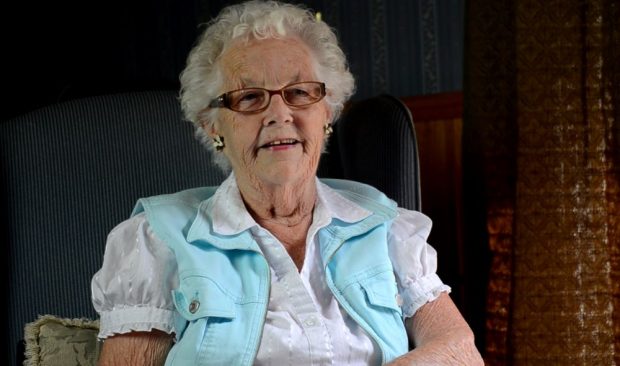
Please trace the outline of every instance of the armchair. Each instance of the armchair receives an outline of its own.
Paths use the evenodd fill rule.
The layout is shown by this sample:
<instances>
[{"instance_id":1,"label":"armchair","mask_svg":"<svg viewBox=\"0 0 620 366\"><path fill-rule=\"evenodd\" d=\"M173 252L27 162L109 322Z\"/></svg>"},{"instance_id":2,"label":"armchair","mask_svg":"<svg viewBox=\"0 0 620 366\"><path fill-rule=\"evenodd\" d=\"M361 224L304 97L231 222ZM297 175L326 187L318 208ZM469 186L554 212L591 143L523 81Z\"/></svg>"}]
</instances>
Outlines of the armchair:
<instances>
[{"instance_id":1,"label":"armchair","mask_svg":"<svg viewBox=\"0 0 620 366\"><path fill-rule=\"evenodd\" d=\"M24 325L36 319L39 314L52 314L68 318L96 318L90 299L90 279L101 265L107 232L128 216L137 198L176 191L190 187L219 184L225 177L211 162L209 154L193 137L193 127L182 120L175 91L150 91L144 92L99 96L65 102L38 110L0 124L0 239L6 249L0 264L5 279L3 293L8 295L7 325L3 331L6 339L3 363L10 365L21 364L23 356ZM318 175L362 181L377 187L405 207L419 209L420 200L417 150L414 129L408 109L396 98L384 95L351 105L335 127L329 146L329 152L322 160Z\"/></svg>"}]
</instances>

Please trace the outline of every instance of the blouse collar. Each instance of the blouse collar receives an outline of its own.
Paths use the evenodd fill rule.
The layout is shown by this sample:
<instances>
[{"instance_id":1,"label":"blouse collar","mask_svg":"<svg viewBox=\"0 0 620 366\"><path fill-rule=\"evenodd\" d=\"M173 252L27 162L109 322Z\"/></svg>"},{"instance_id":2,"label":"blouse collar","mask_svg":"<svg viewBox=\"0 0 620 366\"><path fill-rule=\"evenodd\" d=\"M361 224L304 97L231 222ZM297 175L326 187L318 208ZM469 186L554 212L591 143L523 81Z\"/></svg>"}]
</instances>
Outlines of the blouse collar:
<instances>
[{"instance_id":1,"label":"blouse collar","mask_svg":"<svg viewBox=\"0 0 620 366\"><path fill-rule=\"evenodd\" d=\"M237 185L235 176L232 172L227 179L222 183L213 196L210 211L214 233L223 235L235 235L252 228L259 226L247 210L243 201ZM356 223L368 217L373 213L342 196L336 191L316 178L317 200L313 214L313 226L317 224L327 225L333 218L349 223Z\"/></svg>"}]
</instances>

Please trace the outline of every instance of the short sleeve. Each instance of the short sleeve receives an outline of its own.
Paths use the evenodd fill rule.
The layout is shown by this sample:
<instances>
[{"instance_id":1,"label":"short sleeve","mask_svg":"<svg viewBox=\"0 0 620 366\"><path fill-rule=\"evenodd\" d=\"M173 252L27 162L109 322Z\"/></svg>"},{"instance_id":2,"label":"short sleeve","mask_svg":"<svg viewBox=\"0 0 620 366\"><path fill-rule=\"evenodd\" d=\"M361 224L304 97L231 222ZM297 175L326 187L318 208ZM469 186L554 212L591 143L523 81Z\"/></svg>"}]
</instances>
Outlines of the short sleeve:
<instances>
[{"instance_id":1,"label":"short sleeve","mask_svg":"<svg viewBox=\"0 0 620 366\"><path fill-rule=\"evenodd\" d=\"M437 267L437 254L434 248L427 243L432 223L428 217L419 212L399 208L399 215L393 222L388 237L388 245L389 255L393 265L402 302L403 315L405 318L412 317L421 306L436 299L442 292L449 292L450 288L443 283L436 273Z\"/></svg>"},{"instance_id":2,"label":"short sleeve","mask_svg":"<svg viewBox=\"0 0 620 366\"><path fill-rule=\"evenodd\" d=\"M149 226L144 214L139 214L122 223L112 230L108 237L102 267L94 276L91 282L92 300L95 310L100 314L100 327L99 338L106 338L115 334L127 333L133 331L148 331L156 329L169 333L175 333L175 311L171 291L178 286L178 278L176 260L172 251L160 240L156 237Z\"/></svg>"}]
</instances>

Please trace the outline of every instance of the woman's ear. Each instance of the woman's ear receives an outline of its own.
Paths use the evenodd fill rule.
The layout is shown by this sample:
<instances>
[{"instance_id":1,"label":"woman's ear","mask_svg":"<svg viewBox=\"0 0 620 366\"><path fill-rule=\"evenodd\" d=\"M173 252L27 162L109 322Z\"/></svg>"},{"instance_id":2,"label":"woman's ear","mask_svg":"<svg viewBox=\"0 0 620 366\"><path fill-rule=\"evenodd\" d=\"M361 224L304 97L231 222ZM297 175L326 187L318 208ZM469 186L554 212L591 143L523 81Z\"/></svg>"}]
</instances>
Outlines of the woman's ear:
<instances>
[{"instance_id":1,"label":"woman's ear","mask_svg":"<svg viewBox=\"0 0 620 366\"><path fill-rule=\"evenodd\" d=\"M217 152L222 152L224 149L225 145L224 141L224 137L219 134L215 125L215 123L211 123L204 126L203 127L210 138L211 138L213 147Z\"/></svg>"},{"instance_id":2,"label":"woman's ear","mask_svg":"<svg viewBox=\"0 0 620 366\"><path fill-rule=\"evenodd\" d=\"M324 105L325 111L325 119L326 123L333 123L332 117L333 117L332 109L329 106L326 102L322 105Z\"/></svg>"},{"instance_id":3,"label":"woman's ear","mask_svg":"<svg viewBox=\"0 0 620 366\"><path fill-rule=\"evenodd\" d=\"M215 123L209 123L205 122L203 125L203 127L209 136L213 138L214 136L218 135L217 130L215 126Z\"/></svg>"},{"instance_id":4,"label":"woman's ear","mask_svg":"<svg viewBox=\"0 0 620 366\"><path fill-rule=\"evenodd\" d=\"M201 129L211 138L213 138L216 133L215 127L215 123L210 123L209 119L207 117L207 109L206 108L199 112L197 117L198 121L197 121Z\"/></svg>"},{"instance_id":5,"label":"woman's ear","mask_svg":"<svg viewBox=\"0 0 620 366\"><path fill-rule=\"evenodd\" d=\"M215 124L216 123L211 123L206 119L202 119L199 123L204 132L211 138L212 138L217 135L217 130Z\"/></svg>"}]
</instances>

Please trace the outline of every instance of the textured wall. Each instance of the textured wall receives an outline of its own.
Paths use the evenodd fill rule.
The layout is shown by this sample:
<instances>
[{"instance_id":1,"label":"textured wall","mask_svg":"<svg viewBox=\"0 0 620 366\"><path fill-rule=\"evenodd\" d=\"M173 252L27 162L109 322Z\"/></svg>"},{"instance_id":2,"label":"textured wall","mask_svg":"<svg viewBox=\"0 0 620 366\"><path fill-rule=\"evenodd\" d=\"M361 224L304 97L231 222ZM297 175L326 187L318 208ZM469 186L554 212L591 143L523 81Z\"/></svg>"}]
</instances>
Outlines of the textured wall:
<instances>
[{"instance_id":1,"label":"textured wall","mask_svg":"<svg viewBox=\"0 0 620 366\"><path fill-rule=\"evenodd\" d=\"M464 0L313 0L306 0L306 4L314 9L323 13L323 19L338 31L344 49L349 59L351 68L358 81L357 99L385 92L401 96L428 94L458 90L462 90L463 50L463 24Z\"/></svg>"},{"instance_id":2,"label":"textured wall","mask_svg":"<svg viewBox=\"0 0 620 366\"><path fill-rule=\"evenodd\" d=\"M461 90L462 86L464 26L464 0L306 0L294 1L288 2L304 4L315 11L322 13L323 20L336 29L349 60L352 71L358 81L358 91L356 99L387 92L400 96L407 96ZM197 13L199 19L206 20L217 14L222 7L232 2L226 0L212 1L197 1L199 7Z\"/></svg>"}]
</instances>

